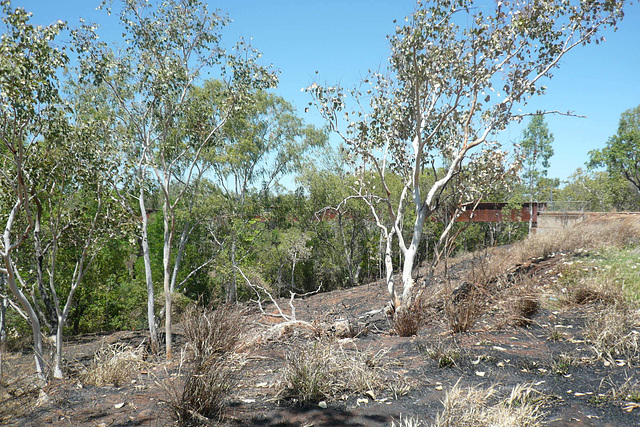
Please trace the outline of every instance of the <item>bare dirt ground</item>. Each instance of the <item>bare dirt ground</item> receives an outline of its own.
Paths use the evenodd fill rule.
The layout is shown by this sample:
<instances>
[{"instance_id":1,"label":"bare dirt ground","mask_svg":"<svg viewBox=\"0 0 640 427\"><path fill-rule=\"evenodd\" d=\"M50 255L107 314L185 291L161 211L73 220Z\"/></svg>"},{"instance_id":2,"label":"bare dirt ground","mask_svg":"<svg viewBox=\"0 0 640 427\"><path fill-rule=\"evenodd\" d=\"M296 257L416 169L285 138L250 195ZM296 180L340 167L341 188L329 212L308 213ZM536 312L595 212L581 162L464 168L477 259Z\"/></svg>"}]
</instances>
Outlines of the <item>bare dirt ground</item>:
<instances>
[{"instance_id":1,"label":"bare dirt ground","mask_svg":"<svg viewBox=\"0 0 640 427\"><path fill-rule=\"evenodd\" d=\"M545 396L543 424L553 426L640 426L640 406L619 397L613 398L612 390L626 384L637 388L640 375L638 367L626 361L607 362L596 358L584 335L584 327L594 310L592 305L559 304L554 287L561 265L573 255L555 254L547 258L533 261L524 267L535 283L535 293L541 306L523 327L505 320L504 311L492 306L468 332L451 334L443 307L434 304L428 307L429 315L417 336L399 338L381 308L388 302L386 291L379 283L314 295L295 302L298 318L317 326L314 334L309 329L292 327L279 334L258 342L247 351L247 361L239 384L232 393L229 404L219 422L224 425L287 426L387 426L403 417L417 417L427 426L435 421L446 392L456 384L483 388L493 385L499 395L506 395L516 384L529 384ZM169 379L176 378L185 367L180 365L180 347L184 341L178 328L176 359L169 363L151 357L124 384L98 387L82 384L79 374L90 362L97 349L116 342L137 346L145 341L145 333L141 331L88 335L70 338L65 347L69 379L51 382L39 390L32 382L33 359L29 352L4 354L4 369L0 391L0 424L28 426L163 426L177 423L171 407L171 389ZM362 394L351 393L320 404L301 406L280 394L285 356L321 335L332 335L331 326L341 319L367 325L362 334L352 338L333 337L333 343L346 351L379 356L384 362L385 387ZM469 259L451 267L453 277L469 268ZM266 329L270 324L254 310L255 317ZM279 301L286 308L288 301Z\"/></svg>"}]
</instances>

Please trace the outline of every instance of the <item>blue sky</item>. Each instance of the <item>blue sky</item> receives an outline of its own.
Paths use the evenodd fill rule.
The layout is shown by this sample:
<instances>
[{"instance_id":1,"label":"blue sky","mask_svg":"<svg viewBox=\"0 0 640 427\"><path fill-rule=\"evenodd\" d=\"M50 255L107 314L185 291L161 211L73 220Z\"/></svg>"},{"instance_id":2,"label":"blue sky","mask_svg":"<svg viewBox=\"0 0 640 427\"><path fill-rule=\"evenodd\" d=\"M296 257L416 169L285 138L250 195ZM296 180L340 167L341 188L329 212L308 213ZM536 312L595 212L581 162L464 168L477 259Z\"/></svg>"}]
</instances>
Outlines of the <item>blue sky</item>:
<instances>
[{"instance_id":1,"label":"blue sky","mask_svg":"<svg viewBox=\"0 0 640 427\"><path fill-rule=\"evenodd\" d=\"M317 79L319 84L353 85L371 69L384 67L388 53L387 35L395 30L394 18L400 22L414 10L414 0L222 0L209 2L211 8L226 12L233 21L222 34L229 47L239 37L252 38L252 44L262 52L265 64L272 63L281 71L279 87L276 92L295 105L306 120L319 126L323 124L316 112L303 113L311 98L300 90ZM603 147L610 135L615 134L621 112L640 104L640 4L634 4L628 7L617 32L603 33L607 40L604 44L581 47L568 54L547 85L547 94L533 99L525 108L525 113L540 110L573 111L588 118L548 116L547 121L555 139L549 176L565 179L587 160L589 150ZM100 2L91 0L13 0L13 6L21 6L34 13L34 22L45 25L60 18L76 25L80 16L100 23L106 39L118 34L115 17L93 10ZM523 126L512 126L499 137L504 142L519 141Z\"/></svg>"}]
</instances>

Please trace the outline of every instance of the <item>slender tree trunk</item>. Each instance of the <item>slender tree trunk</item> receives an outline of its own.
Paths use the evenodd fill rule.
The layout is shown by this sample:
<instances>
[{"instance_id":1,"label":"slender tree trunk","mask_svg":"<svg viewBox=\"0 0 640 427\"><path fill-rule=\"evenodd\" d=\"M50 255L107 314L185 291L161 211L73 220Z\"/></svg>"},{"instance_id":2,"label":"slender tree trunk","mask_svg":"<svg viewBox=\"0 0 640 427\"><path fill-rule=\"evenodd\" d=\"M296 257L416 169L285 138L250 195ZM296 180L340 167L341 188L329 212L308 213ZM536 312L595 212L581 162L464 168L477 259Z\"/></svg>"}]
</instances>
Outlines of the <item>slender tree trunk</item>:
<instances>
[{"instance_id":1,"label":"slender tree trunk","mask_svg":"<svg viewBox=\"0 0 640 427\"><path fill-rule=\"evenodd\" d=\"M43 266L44 260L44 255L42 247L41 234L41 220L42 210L38 204L38 209L34 223L34 243L36 255L36 278L39 292L45 307L46 313L42 318L45 324L50 330L52 332L57 329L57 323L58 319L55 308L50 295L44 283L44 270Z\"/></svg>"},{"instance_id":2,"label":"slender tree trunk","mask_svg":"<svg viewBox=\"0 0 640 427\"><path fill-rule=\"evenodd\" d=\"M3 366L4 368L4 353L7 336L6 333L6 315L7 303L6 298L0 296L0 377L2 377L4 373ZM5 290L6 278L4 273L0 272L0 293L4 295Z\"/></svg>"},{"instance_id":3,"label":"slender tree trunk","mask_svg":"<svg viewBox=\"0 0 640 427\"><path fill-rule=\"evenodd\" d=\"M147 292L147 314L151 345L151 351L155 354L157 354L159 349L158 336L155 318L154 295L154 290L151 265L150 254L148 239L148 220L144 196L144 189L140 188L139 201L142 222L141 239L142 250L145 269L145 273Z\"/></svg>"},{"instance_id":4,"label":"slender tree trunk","mask_svg":"<svg viewBox=\"0 0 640 427\"><path fill-rule=\"evenodd\" d=\"M426 217L425 209L424 209L418 213L418 214L414 224L414 228L411 242L409 247L404 252L404 259L402 275L403 288L402 301L404 304L408 303L411 297L413 287L415 284L412 275L415 262L415 258L418 250L424 224Z\"/></svg>"},{"instance_id":5,"label":"slender tree trunk","mask_svg":"<svg viewBox=\"0 0 640 427\"><path fill-rule=\"evenodd\" d=\"M237 245L235 236L233 236L231 244L231 255L232 271L233 269L231 280L226 287L226 302L235 302L237 298L237 294L236 269L236 247Z\"/></svg>"},{"instance_id":6,"label":"slender tree trunk","mask_svg":"<svg viewBox=\"0 0 640 427\"><path fill-rule=\"evenodd\" d=\"M386 237L382 237L385 242L384 256L385 272L385 281L391 300L394 304L394 308L398 308L400 304L396 295L394 282L393 277L393 270L392 249L393 233L387 233Z\"/></svg>"},{"instance_id":7,"label":"slender tree trunk","mask_svg":"<svg viewBox=\"0 0 640 427\"><path fill-rule=\"evenodd\" d=\"M529 221L529 233L530 235L532 231L533 215L533 203L534 199L533 190L533 178L531 178L530 185L530 201L529 212L530 216Z\"/></svg>"},{"instance_id":8,"label":"slender tree trunk","mask_svg":"<svg viewBox=\"0 0 640 427\"><path fill-rule=\"evenodd\" d=\"M176 285L177 281L177 277L182 259L188 238L190 222L186 222L182 231L177 252L174 263L172 275L171 274L170 291L175 292Z\"/></svg>"},{"instance_id":9,"label":"slender tree trunk","mask_svg":"<svg viewBox=\"0 0 640 427\"><path fill-rule=\"evenodd\" d=\"M173 219L169 217L171 214L167 201L163 204L164 230L163 261L163 285L165 297L165 330L166 338L165 343L166 355L166 359L170 360L172 356L172 332L171 328L172 316L171 272L170 266L171 250L171 245L172 245L174 229L173 224Z\"/></svg>"},{"instance_id":10,"label":"slender tree trunk","mask_svg":"<svg viewBox=\"0 0 640 427\"><path fill-rule=\"evenodd\" d=\"M59 315L57 323L56 336L55 348L56 350L54 362L53 377L59 379L63 378L63 374L61 368L62 354L62 350L63 328L64 322L61 315L60 317Z\"/></svg>"},{"instance_id":11,"label":"slender tree trunk","mask_svg":"<svg viewBox=\"0 0 640 427\"><path fill-rule=\"evenodd\" d=\"M7 271L7 283L14 296L15 296L27 315L32 331L34 342L34 356L36 368L36 372L39 378L44 379L46 378L45 367L42 349L41 329L39 320L35 311L22 291L18 286L16 282L16 273L13 268L12 260L9 254L3 254L3 259L5 267Z\"/></svg>"}]
</instances>

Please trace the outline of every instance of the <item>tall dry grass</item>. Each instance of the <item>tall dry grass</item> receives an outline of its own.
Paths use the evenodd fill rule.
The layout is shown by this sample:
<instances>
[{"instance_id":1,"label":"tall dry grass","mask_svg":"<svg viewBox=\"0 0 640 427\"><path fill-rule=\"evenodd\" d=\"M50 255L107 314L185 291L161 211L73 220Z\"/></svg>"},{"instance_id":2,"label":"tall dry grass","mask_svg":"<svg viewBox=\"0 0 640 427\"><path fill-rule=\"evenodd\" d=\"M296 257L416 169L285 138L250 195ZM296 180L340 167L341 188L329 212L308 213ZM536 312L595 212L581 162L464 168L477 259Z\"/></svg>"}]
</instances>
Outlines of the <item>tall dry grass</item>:
<instances>
[{"instance_id":1,"label":"tall dry grass","mask_svg":"<svg viewBox=\"0 0 640 427\"><path fill-rule=\"evenodd\" d=\"M444 407L443 411L438 414L434 427L482 427L486 426L503 427L536 427L542 425L544 414L542 407L547 397L529 385L518 384L511 389L507 397L499 398L495 385L485 389L477 387L464 388L458 383L448 391L442 403Z\"/></svg>"},{"instance_id":2,"label":"tall dry grass","mask_svg":"<svg viewBox=\"0 0 640 427\"><path fill-rule=\"evenodd\" d=\"M145 352L142 346L136 347L120 343L115 343L101 348L96 353L86 372L80 376L83 383L100 386L111 385L118 387L137 376L142 369L147 368L149 364L145 360Z\"/></svg>"},{"instance_id":3,"label":"tall dry grass","mask_svg":"<svg viewBox=\"0 0 640 427\"><path fill-rule=\"evenodd\" d=\"M385 373L389 362L386 356L386 351L382 350L375 353L354 349L349 351L337 343L330 340L320 339L300 345L296 345L287 353L282 383L278 392L278 397L290 399L301 405L332 399L338 396L353 394L366 395L372 396L385 386Z\"/></svg>"},{"instance_id":4,"label":"tall dry grass","mask_svg":"<svg viewBox=\"0 0 640 427\"><path fill-rule=\"evenodd\" d=\"M640 243L640 221L630 218L623 221L614 221L598 223L584 223L555 232L540 233L532 235L524 240L513 245L508 252L508 257L513 261L521 263L533 258L545 258L554 253L564 253L575 252L579 250L590 250L603 247L615 247L619 248Z\"/></svg>"},{"instance_id":5,"label":"tall dry grass","mask_svg":"<svg viewBox=\"0 0 640 427\"><path fill-rule=\"evenodd\" d=\"M222 416L224 410L228 404L230 395L235 389L241 377L245 363L245 357L239 352L244 349L248 331L252 328L244 310L233 304L203 307L193 304L184 311L182 322L184 328L186 368L178 378L170 378L165 385L172 407L180 424L199 423L208 423Z\"/></svg>"}]
</instances>

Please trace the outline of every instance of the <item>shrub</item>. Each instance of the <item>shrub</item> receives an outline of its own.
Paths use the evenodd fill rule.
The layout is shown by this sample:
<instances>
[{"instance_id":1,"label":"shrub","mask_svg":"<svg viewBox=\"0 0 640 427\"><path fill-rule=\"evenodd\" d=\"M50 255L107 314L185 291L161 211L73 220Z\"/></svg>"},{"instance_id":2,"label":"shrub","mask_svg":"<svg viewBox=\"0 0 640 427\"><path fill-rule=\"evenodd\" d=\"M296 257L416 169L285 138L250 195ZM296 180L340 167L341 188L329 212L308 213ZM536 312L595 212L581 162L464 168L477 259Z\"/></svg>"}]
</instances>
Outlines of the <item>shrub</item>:
<instances>
[{"instance_id":1,"label":"shrub","mask_svg":"<svg viewBox=\"0 0 640 427\"><path fill-rule=\"evenodd\" d=\"M523 427L533 427L542 425L543 413L541 407L546 400L545 396L528 385L517 385L511 389L508 397L502 399L498 398L495 385L487 389L473 388L463 388L458 383L447 392L443 401L444 410L437 416L435 426L440 427L451 427L455 426L478 427L483 426L506 427L518 426Z\"/></svg>"},{"instance_id":2,"label":"shrub","mask_svg":"<svg viewBox=\"0 0 640 427\"><path fill-rule=\"evenodd\" d=\"M229 396L238 384L245 359L240 355L233 353L226 354L212 355L196 364L192 371L185 376L184 384L180 393L176 389L170 390L171 396L171 405L175 412L179 422L184 423L192 421L206 421L219 418L227 405Z\"/></svg>"},{"instance_id":3,"label":"shrub","mask_svg":"<svg viewBox=\"0 0 640 427\"><path fill-rule=\"evenodd\" d=\"M194 304L187 307L183 315L182 321L187 347L191 354L192 359L202 362L208 359L211 355L232 352L238 350L242 345L247 332L250 326L247 320L245 311L233 304L224 304L215 308L210 305L204 308Z\"/></svg>"},{"instance_id":4,"label":"shrub","mask_svg":"<svg viewBox=\"0 0 640 427\"><path fill-rule=\"evenodd\" d=\"M165 387L170 395L170 403L180 423L188 423L194 421L206 423L221 416L228 403L228 399L240 379L245 362L244 357L236 352L243 348L247 331L250 325L245 315L245 311L235 305L227 304L214 308L210 305L204 308L194 304L187 307L182 318L189 366L184 375L167 381Z\"/></svg>"},{"instance_id":5,"label":"shrub","mask_svg":"<svg viewBox=\"0 0 640 427\"><path fill-rule=\"evenodd\" d=\"M608 360L619 358L630 360L638 360L640 357L640 333L637 332L640 327L640 313L637 309L633 309L626 305L616 305L607 307L596 314L593 318L587 325L585 329L585 336L592 346L598 357Z\"/></svg>"},{"instance_id":6,"label":"shrub","mask_svg":"<svg viewBox=\"0 0 640 427\"><path fill-rule=\"evenodd\" d=\"M399 307L394 313L392 323L393 329L398 336L407 337L416 335L422 325L424 317L424 311L422 305L422 299L419 297L405 305Z\"/></svg>"},{"instance_id":7,"label":"shrub","mask_svg":"<svg viewBox=\"0 0 640 427\"><path fill-rule=\"evenodd\" d=\"M99 386L112 385L117 387L123 384L128 380L137 375L140 370L148 364L144 361L145 355L142 345L136 348L120 343L116 343L105 347L103 346L95 355L86 373L82 374L82 381L85 383Z\"/></svg>"},{"instance_id":8,"label":"shrub","mask_svg":"<svg viewBox=\"0 0 640 427\"><path fill-rule=\"evenodd\" d=\"M371 354L357 350L348 351L340 346L334 346L332 342L327 340L319 340L293 347L286 355L286 361L283 375L284 379L281 389L278 393L279 397L290 398L302 405L331 399L336 396L352 393L372 395L384 386L383 373L386 368L386 350Z\"/></svg>"}]
</instances>

